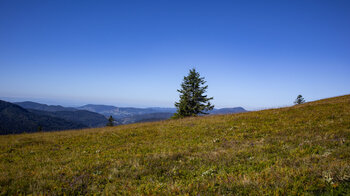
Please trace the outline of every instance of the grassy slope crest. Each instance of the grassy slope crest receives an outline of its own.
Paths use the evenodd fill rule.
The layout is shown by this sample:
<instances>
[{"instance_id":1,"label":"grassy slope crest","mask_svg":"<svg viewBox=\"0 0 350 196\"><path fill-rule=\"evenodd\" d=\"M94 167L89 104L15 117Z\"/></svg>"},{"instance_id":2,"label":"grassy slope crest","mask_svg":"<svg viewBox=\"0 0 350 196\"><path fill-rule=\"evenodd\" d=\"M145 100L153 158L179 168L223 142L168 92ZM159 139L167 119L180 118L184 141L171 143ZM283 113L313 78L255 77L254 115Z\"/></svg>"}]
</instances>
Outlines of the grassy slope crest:
<instances>
[{"instance_id":1,"label":"grassy slope crest","mask_svg":"<svg viewBox=\"0 0 350 196\"><path fill-rule=\"evenodd\" d=\"M81 131L68 131L0 136L0 194L38 193L57 194L73 194L114 193L131 195L138 194L221 194L250 194L255 195L268 194L350 194L350 94L291 107L236 114L211 116L126 125L109 128L88 129Z\"/></svg>"}]
</instances>

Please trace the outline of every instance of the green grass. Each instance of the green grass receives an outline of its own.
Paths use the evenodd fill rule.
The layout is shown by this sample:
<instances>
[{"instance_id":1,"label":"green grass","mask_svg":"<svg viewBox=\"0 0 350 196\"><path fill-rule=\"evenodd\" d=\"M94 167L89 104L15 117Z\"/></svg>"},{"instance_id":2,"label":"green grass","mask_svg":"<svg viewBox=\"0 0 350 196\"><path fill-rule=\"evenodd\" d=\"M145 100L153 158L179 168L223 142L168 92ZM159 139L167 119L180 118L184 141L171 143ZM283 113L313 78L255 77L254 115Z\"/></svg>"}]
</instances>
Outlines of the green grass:
<instances>
[{"instance_id":1,"label":"green grass","mask_svg":"<svg viewBox=\"0 0 350 196\"><path fill-rule=\"evenodd\" d=\"M88 129L84 130L0 136L0 190L2 195L27 194L80 194L109 193L133 195L138 194L147 195L170 194L209 195L213 194L286 195L350 195L350 95L307 103L292 107L229 115L210 116L158 122L127 125L109 128Z\"/></svg>"}]
</instances>

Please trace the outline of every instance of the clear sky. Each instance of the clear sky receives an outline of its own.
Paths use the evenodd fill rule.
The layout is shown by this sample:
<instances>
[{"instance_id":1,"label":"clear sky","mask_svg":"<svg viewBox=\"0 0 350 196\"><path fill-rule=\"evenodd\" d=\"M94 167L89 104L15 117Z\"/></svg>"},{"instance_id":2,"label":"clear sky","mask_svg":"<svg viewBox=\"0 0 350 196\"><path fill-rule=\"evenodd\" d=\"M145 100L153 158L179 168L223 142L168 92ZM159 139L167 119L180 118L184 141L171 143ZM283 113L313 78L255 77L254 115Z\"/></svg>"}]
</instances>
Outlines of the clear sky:
<instances>
[{"instance_id":1,"label":"clear sky","mask_svg":"<svg viewBox=\"0 0 350 196\"><path fill-rule=\"evenodd\" d=\"M178 98L177 89L190 68L195 67L206 79L209 86L208 95L214 97L213 103L218 107L230 107L241 106L250 109L284 106L292 104L298 94L302 94L307 101L350 93L350 0L300 0L252 1L246 0L210 1L172 0L147 1L119 0L112 1L96 0L41 0L0 0L0 98L7 100L32 100L50 104L79 105L89 103L143 107L152 106L171 107Z\"/></svg>"}]
</instances>

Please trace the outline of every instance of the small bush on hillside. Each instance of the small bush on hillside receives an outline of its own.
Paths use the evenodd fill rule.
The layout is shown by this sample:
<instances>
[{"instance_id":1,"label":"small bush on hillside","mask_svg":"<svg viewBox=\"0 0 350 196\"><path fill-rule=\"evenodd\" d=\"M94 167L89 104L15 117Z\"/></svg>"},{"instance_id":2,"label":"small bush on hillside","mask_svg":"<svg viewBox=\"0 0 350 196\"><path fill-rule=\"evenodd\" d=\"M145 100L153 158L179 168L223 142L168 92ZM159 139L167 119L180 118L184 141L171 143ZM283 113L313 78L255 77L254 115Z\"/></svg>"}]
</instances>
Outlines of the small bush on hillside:
<instances>
[{"instance_id":1,"label":"small bush on hillside","mask_svg":"<svg viewBox=\"0 0 350 196\"><path fill-rule=\"evenodd\" d=\"M107 126L114 126L114 119L111 115L108 120Z\"/></svg>"},{"instance_id":2,"label":"small bush on hillside","mask_svg":"<svg viewBox=\"0 0 350 196\"><path fill-rule=\"evenodd\" d=\"M303 95L298 95L295 101L294 100L294 104L301 104L305 103L305 99L301 96Z\"/></svg>"}]
</instances>

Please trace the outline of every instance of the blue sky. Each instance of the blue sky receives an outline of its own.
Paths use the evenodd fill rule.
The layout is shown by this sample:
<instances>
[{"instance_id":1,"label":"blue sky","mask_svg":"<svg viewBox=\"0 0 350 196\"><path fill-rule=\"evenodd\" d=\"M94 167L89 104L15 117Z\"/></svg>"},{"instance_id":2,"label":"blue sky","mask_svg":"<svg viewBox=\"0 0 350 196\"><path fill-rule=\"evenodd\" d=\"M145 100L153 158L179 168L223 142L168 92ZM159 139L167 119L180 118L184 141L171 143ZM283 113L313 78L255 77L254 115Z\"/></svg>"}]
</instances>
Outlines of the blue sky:
<instances>
[{"instance_id":1,"label":"blue sky","mask_svg":"<svg viewBox=\"0 0 350 196\"><path fill-rule=\"evenodd\" d=\"M229 107L242 106L249 109L255 109L291 105L298 94L302 94L307 101L350 93L350 1L345 0L259 1L242 0L238 1L135 1L131 0L119 1L88 0L78 1L53 0L49 1L32 1L0 0L0 98L11 101L30 100L51 104L78 105L90 103L143 107L152 106L171 107L178 98L177 89L190 68L195 67L206 79L209 86L208 95L214 97L213 103L218 107Z\"/></svg>"}]
</instances>

